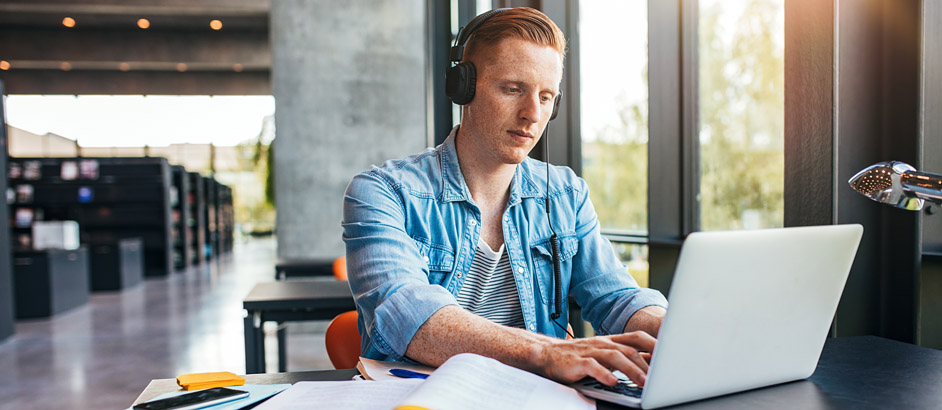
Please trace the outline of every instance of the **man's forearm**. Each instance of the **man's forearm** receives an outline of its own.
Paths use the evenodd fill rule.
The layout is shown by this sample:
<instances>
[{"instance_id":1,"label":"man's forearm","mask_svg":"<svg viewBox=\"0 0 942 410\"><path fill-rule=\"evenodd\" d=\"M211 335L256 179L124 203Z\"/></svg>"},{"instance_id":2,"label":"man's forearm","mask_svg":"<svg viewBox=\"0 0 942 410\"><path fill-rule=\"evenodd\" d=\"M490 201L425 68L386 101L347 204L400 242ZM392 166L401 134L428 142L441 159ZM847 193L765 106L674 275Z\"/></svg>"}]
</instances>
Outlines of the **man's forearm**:
<instances>
[{"instance_id":1,"label":"man's forearm","mask_svg":"<svg viewBox=\"0 0 942 410\"><path fill-rule=\"evenodd\" d=\"M452 356L461 353L474 353L493 358L512 366L533 371L541 355L541 350L554 341L551 337L519 329L499 325L454 305L449 305L438 310L418 329L407 348L406 357L433 366L439 366Z\"/></svg>"},{"instance_id":2,"label":"man's forearm","mask_svg":"<svg viewBox=\"0 0 942 410\"><path fill-rule=\"evenodd\" d=\"M570 340L557 339L525 330L498 325L452 304L438 310L420 327L407 347L406 356L412 359L429 365L438 366L455 354L470 352L493 358L509 365L535 373L563 383L571 383L586 377L592 377L608 385L613 385L618 381L612 370L619 370L640 385L644 384L647 365L643 352L652 352L655 345L655 339L646 332L639 332Z\"/></svg>"},{"instance_id":3,"label":"man's forearm","mask_svg":"<svg viewBox=\"0 0 942 410\"><path fill-rule=\"evenodd\" d=\"M638 310L632 315L626 324L623 332L628 333L634 331L644 331L655 337L657 337L661 323L666 313L665 309L659 306L648 306Z\"/></svg>"}]
</instances>

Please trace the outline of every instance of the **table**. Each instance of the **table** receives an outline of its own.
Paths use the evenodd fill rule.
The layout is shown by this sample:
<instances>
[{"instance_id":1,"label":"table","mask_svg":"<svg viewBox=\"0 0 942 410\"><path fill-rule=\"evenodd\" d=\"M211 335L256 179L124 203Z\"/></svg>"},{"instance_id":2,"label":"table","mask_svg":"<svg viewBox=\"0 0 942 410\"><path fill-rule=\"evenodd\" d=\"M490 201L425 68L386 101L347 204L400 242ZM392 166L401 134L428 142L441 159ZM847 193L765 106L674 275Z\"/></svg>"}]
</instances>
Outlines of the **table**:
<instances>
[{"instance_id":1,"label":"table","mask_svg":"<svg viewBox=\"0 0 942 410\"><path fill-rule=\"evenodd\" d=\"M355 369L345 369L341 370L313 371L282 373L254 374L242 375L246 380L246 384L283 384L288 383L293 384L299 381L327 381L350 380L354 376L360 373ZM160 379L152 380L145 389L134 402L132 406L142 402L149 401L162 394L183 390L177 385L175 377L170 379Z\"/></svg>"},{"instance_id":2,"label":"table","mask_svg":"<svg viewBox=\"0 0 942 410\"><path fill-rule=\"evenodd\" d=\"M284 280L290 277L333 276L333 264L336 259L293 259L289 260L279 260L275 266L275 276L276 280Z\"/></svg>"},{"instance_id":3,"label":"table","mask_svg":"<svg viewBox=\"0 0 942 410\"><path fill-rule=\"evenodd\" d=\"M288 281L266 282L256 284L242 303L245 311L244 329L246 372L250 374L257 373L264 373L266 368L265 364L263 323L269 321L285 322L290 321L330 320L341 313L356 309L348 282L329 280L315 280L313 281ZM283 372L286 368L286 340L284 329L278 329L279 370Z\"/></svg>"},{"instance_id":4,"label":"table","mask_svg":"<svg viewBox=\"0 0 942 410\"><path fill-rule=\"evenodd\" d=\"M942 352L935 350L872 336L833 338L827 340L815 373L808 379L671 407L670 409L698 410L727 409L800 409L815 410L822 409L936 409L942 406ZM353 369L328 371L282 373L246 376L247 383L265 384L286 383L309 380L349 380L357 371ZM173 379L153 380L134 403L145 401L164 393L179 390ZM625 407L599 401L598 409L621 409Z\"/></svg>"}]
</instances>

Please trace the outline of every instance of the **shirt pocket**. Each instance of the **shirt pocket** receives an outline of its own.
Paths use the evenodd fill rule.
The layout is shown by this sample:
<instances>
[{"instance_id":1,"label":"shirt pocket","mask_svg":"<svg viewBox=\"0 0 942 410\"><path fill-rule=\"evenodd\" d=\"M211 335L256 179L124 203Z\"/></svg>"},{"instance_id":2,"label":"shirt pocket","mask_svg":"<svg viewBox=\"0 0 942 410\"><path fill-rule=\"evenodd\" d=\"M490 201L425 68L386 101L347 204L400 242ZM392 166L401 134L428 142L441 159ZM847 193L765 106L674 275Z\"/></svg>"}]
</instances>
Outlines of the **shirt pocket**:
<instances>
[{"instance_id":1,"label":"shirt pocket","mask_svg":"<svg viewBox=\"0 0 942 410\"><path fill-rule=\"evenodd\" d=\"M552 254L550 240L548 238L538 242L531 247L531 254L534 270L534 274L537 278L541 296L544 304L549 304L554 299L554 279ZM565 234L558 236L560 268L563 294L564 298L568 293L568 289L571 273L571 260L578 251L578 241L574 234Z\"/></svg>"},{"instance_id":2,"label":"shirt pocket","mask_svg":"<svg viewBox=\"0 0 942 410\"><path fill-rule=\"evenodd\" d=\"M427 264L429 273L428 278L430 284L442 285L449 273L453 270L455 261L455 253L449 246L442 244L437 244L433 243L427 239L419 237L413 237L418 250L419 254Z\"/></svg>"}]
</instances>

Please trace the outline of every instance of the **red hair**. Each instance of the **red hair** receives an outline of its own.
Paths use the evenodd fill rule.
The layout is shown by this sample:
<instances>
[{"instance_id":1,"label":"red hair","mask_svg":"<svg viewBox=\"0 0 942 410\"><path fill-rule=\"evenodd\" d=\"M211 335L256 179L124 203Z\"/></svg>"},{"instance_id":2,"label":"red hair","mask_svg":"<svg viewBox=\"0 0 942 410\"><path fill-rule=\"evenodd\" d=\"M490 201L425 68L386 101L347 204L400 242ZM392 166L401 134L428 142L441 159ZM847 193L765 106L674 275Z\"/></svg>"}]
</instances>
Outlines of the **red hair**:
<instances>
[{"instance_id":1,"label":"red hair","mask_svg":"<svg viewBox=\"0 0 942 410\"><path fill-rule=\"evenodd\" d=\"M465 56L465 60L469 60L479 49L485 49L496 44L506 38L515 38L554 48L560 54L561 58L565 56L566 48L566 39L561 29L547 16L538 10L527 7L519 7L503 11L492 16L475 28L467 43Z\"/></svg>"}]
</instances>

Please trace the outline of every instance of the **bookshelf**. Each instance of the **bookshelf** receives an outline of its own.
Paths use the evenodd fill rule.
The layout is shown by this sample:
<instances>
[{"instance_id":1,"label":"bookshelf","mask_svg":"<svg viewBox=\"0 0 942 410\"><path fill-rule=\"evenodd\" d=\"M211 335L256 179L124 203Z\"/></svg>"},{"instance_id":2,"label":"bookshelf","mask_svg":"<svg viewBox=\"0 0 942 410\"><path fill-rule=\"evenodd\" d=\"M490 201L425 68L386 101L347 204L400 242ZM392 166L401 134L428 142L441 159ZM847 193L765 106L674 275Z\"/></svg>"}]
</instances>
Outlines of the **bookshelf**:
<instances>
[{"instance_id":1,"label":"bookshelf","mask_svg":"<svg viewBox=\"0 0 942 410\"><path fill-rule=\"evenodd\" d=\"M234 242L234 214L232 190L230 187L217 183L218 207L218 225L220 253L225 254L232 252Z\"/></svg>"},{"instance_id":2,"label":"bookshelf","mask_svg":"<svg viewBox=\"0 0 942 410\"><path fill-rule=\"evenodd\" d=\"M204 192L206 203L204 210L204 217L206 222L205 226L206 256L207 260L215 258L219 249L218 244L219 237L217 228L218 222L218 211L217 183L213 177L203 177L202 182L204 186Z\"/></svg>"},{"instance_id":3,"label":"bookshelf","mask_svg":"<svg viewBox=\"0 0 942 410\"><path fill-rule=\"evenodd\" d=\"M183 270L188 266L193 265L194 241L192 233L189 227L192 221L188 199L188 193L190 188L188 172L181 165L174 165L171 167L173 186L171 190L171 208L173 255L173 265L176 270Z\"/></svg>"},{"instance_id":4,"label":"bookshelf","mask_svg":"<svg viewBox=\"0 0 942 410\"><path fill-rule=\"evenodd\" d=\"M0 343L14 333L14 291L9 230L0 230ZM0 80L0 170L6 169L8 157L8 143L7 128L5 124L4 103L4 85ZM0 220L7 220L9 215L7 207L0 207ZM0 192L7 192L8 183L6 178L0 178Z\"/></svg>"},{"instance_id":5,"label":"bookshelf","mask_svg":"<svg viewBox=\"0 0 942 410\"><path fill-rule=\"evenodd\" d=\"M206 252L205 248L206 240L205 202L204 187L201 175L196 172L188 172L187 174L189 185L187 196L187 203L189 210L188 229L192 238L191 253L191 264L200 265L206 261Z\"/></svg>"},{"instance_id":6,"label":"bookshelf","mask_svg":"<svg viewBox=\"0 0 942 410\"><path fill-rule=\"evenodd\" d=\"M148 157L140 158L10 158L9 179L13 194L11 228L14 251L32 251L31 225L36 220L76 220L80 228L80 242L91 246L116 245L123 239L137 237L142 238L146 277L165 276L173 271L171 195L171 178L170 167L165 158Z\"/></svg>"}]
</instances>

